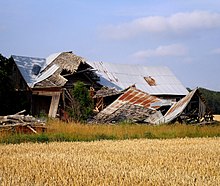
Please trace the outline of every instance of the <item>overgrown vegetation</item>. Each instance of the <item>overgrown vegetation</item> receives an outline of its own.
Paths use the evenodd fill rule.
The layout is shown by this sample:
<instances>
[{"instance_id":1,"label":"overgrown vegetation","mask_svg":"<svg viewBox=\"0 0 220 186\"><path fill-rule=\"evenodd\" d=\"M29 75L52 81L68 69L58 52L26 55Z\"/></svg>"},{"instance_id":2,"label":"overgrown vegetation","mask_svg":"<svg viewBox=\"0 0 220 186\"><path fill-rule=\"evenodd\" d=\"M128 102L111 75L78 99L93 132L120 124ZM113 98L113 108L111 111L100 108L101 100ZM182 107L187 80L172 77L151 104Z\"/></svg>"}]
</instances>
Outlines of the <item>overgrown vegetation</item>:
<instances>
[{"instance_id":1,"label":"overgrown vegetation","mask_svg":"<svg viewBox=\"0 0 220 186\"><path fill-rule=\"evenodd\" d=\"M114 125L104 124L100 125L94 124L87 124L71 123L67 124L59 121L48 121L48 129L46 133L40 134L4 134L2 133L0 137L0 143L11 143L34 142L42 142L65 141L83 141L108 140L113 140L136 139L146 138L149 139L160 139L183 138L188 137L192 138L197 137L220 137L220 125L216 124L216 125L205 126L185 125L180 124L170 125L165 125L153 126L147 125L125 124Z\"/></svg>"},{"instance_id":2,"label":"overgrown vegetation","mask_svg":"<svg viewBox=\"0 0 220 186\"><path fill-rule=\"evenodd\" d=\"M71 105L68 110L69 114L70 117L75 121L85 121L92 115L93 111L93 101L89 94L89 91L85 84L82 82L78 81L74 86L71 93L72 93L73 99Z\"/></svg>"}]
</instances>

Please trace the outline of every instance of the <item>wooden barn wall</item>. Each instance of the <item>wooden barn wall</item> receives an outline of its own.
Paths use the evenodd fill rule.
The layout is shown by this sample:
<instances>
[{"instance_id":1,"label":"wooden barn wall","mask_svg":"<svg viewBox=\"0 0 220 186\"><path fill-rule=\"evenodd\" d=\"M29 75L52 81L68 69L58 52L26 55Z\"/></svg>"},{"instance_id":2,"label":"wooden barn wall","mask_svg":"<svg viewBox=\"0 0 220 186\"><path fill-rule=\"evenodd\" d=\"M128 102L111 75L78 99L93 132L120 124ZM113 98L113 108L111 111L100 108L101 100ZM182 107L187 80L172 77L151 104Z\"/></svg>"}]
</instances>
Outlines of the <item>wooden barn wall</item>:
<instances>
[{"instance_id":1,"label":"wooden barn wall","mask_svg":"<svg viewBox=\"0 0 220 186\"><path fill-rule=\"evenodd\" d=\"M42 115L40 114L44 115L48 115L49 113L50 106L52 98L52 96L35 95L32 95L32 115L37 116Z\"/></svg>"},{"instance_id":2,"label":"wooden barn wall","mask_svg":"<svg viewBox=\"0 0 220 186\"><path fill-rule=\"evenodd\" d=\"M42 113L45 114L50 117L56 117L57 112L60 99L60 97L62 90L59 88L52 88L48 89L35 89L33 90L32 103L32 110L33 114L38 115Z\"/></svg>"},{"instance_id":3,"label":"wooden barn wall","mask_svg":"<svg viewBox=\"0 0 220 186\"><path fill-rule=\"evenodd\" d=\"M23 91L26 90L24 91L28 90L28 87L25 81L20 72L15 63L13 63L12 70L11 78L12 80L12 84L16 91L17 90L21 90Z\"/></svg>"}]
</instances>

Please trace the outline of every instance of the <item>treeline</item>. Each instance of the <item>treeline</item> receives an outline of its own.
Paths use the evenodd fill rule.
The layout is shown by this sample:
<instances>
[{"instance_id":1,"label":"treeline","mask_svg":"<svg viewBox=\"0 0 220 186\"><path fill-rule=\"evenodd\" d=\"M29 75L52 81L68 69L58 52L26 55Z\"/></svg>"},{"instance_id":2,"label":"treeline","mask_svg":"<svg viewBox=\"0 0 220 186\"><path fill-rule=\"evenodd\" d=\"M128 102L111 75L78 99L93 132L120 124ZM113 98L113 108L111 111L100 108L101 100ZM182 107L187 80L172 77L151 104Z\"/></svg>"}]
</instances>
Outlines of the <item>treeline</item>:
<instances>
[{"instance_id":1,"label":"treeline","mask_svg":"<svg viewBox=\"0 0 220 186\"><path fill-rule=\"evenodd\" d=\"M214 91L209 90L204 88L199 88L199 90L202 94L202 97L204 97L208 106L211 110L213 113L214 114L220 114L220 92Z\"/></svg>"}]
</instances>

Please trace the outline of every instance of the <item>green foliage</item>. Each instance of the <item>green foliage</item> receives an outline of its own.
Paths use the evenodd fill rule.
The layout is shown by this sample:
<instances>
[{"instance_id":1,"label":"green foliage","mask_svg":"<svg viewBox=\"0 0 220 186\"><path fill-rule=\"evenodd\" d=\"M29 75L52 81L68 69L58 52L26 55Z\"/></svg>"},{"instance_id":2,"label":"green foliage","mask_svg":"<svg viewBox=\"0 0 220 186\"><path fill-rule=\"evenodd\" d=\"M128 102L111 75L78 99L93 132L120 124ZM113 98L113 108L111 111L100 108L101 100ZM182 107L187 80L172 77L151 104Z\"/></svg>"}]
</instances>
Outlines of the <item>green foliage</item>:
<instances>
[{"instance_id":1,"label":"green foliage","mask_svg":"<svg viewBox=\"0 0 220 186\"><path fill-rule=\"evenodd\" d=\"M203 88L199 88L199 92L203 95L202 96L205 100L208 107L212 112L214 114L220 114L220 92L210 90ZM191 88L187 88L187 89L189 92L193 90L189 89Z\"/></svg>"},{"instance_id":2,"label":"green foliage","mask_svg":"<svg viewBox=\"0 0 220 186\"><path fill-rule=\"evenodd\" d=\"M13 89L13 87L11 83L10 75L12 74L12 59L10 58L8 59L0 54L0 95L3 92L5 92Z\"/></svg>"},{"instance_id":3,"label":"green foliage","mask_svg":"<svg viewBox=\"0 0 220 186\"><path fill-rule=\"evenodd\" d=\"M73 100L73 106L69 111L70 116L76 121L84 121L86 120L92 115L93 111L93 101L89 94L89 91L85 84L81 82L77 82L74 86L72 90Z\"/></svg>"},{"instance_id":4,"label":"green foliage","mask_svg":"<svg viewBox=\"0 0 220 186\"><path fill-rule=\"evenodd\" d=\"M148 131L144 133L144 137L148 139L152 139L156 138L153 133L152 135L152 132L148 132Z\"/></svg>"},{"instance_id":5,"label":"green foliage","mask_svg":"<svg viewBox=\"0 0 220 186\"><path fill-rule=\"evenodd\" d=\"M11 58L8 59L0 54L0 115L14 114L15 113L24 109L28 111L29 108L28 103L27 97L28 95L24 92L13 91L15 90L13 86L12 80L13 66L13 59Z\"/></svg>"},{"instance_id":6,"label":"green foliage","mask_svg":"<svg viewBox=\"0 0 220 186\"><path fill-rule=\"evenodd\" d=\"M199 88L199 90L202 94L202 95L205 99L209 108L210 108L214 115L215 114L220 114L220 92L213 91L202 88Z\"/></svg>"},{"instance_id":7,"label":"green foliage","mask_svg":"<svg viewBox=\"0 0 220 186\"><path fill-rule=\"evenodd\" d=\"M116 136L112 135L108 135L103 133L101 134L96 134L95 136L95 140L112 140L117 139Z\"/></svg>"},{"instance_id":8,"label":"green foliage","mask_svg":"<svg viewBox=\"0 0 220 186\"><path fill-rule=\"evenodd\" d=\"M9 143L13 144L17 144L27 142L37 142L41 143L45 142L49 142L49 136L45 134L13 134L1 139L0 142L2 143L11 144Z\"/></svg>"}]
</instances>

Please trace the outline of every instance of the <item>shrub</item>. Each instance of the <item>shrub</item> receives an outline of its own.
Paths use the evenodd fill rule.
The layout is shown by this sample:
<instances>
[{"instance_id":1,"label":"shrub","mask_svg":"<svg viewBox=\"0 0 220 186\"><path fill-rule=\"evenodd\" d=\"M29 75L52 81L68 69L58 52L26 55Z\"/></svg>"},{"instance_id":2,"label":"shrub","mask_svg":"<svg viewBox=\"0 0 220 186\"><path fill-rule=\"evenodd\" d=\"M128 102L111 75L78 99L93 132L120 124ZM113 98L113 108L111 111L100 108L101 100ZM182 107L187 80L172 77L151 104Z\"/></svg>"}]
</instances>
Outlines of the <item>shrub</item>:
<instances>
[{"instance_id":1,"label":"shrub","mask_svg":"<svg viewBox=\"0 0 220 186\"><path fill-rule=\"evenodd\" d=\"M85 84L82 82L78 81L74 86L71 93L72 93L73 99L72 107L69 110L69 114L75 122L76 121L84 121L86 120L92 115L93 111L93 101L89 94L89 91Z\"/></svg>"}]
</instances>

